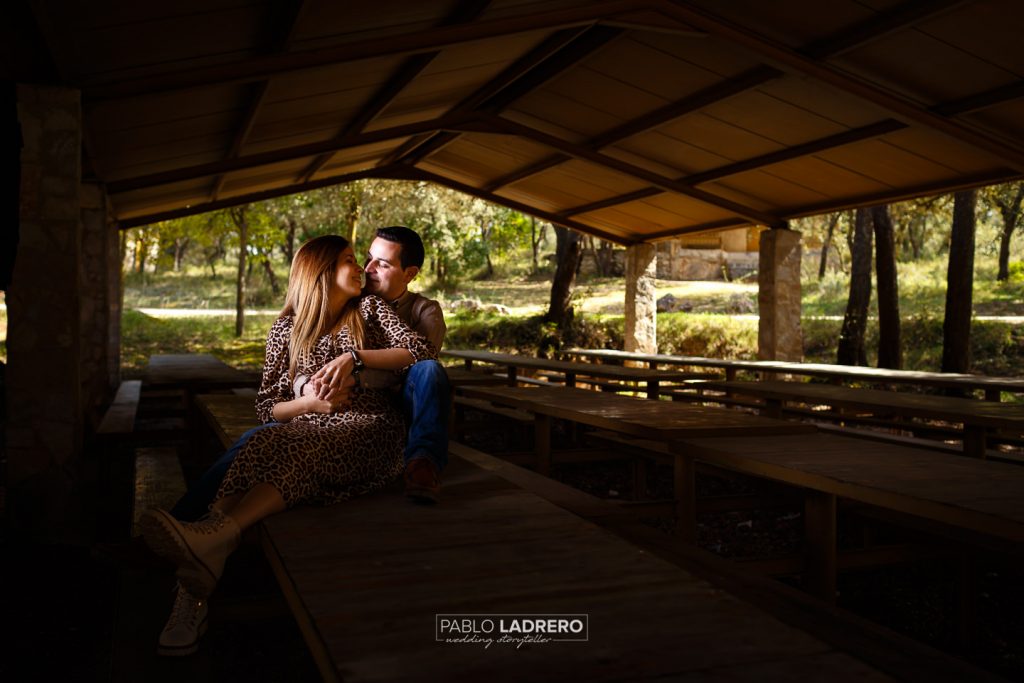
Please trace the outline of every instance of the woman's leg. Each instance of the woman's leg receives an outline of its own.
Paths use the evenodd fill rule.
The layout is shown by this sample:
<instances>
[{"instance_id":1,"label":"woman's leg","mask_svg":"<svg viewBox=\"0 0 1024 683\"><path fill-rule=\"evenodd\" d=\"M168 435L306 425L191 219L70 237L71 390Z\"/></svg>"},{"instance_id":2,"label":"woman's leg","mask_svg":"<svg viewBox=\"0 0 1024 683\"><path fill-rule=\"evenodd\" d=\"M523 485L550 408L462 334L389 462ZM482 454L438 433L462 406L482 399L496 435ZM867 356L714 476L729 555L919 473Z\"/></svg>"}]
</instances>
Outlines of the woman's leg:
<instances>
[{"instance_id":1,"label":"woman's leg","mask_svg":"<svg viewBox=\"0 0 1024 683\"><path fill-rule=\"evenodd\" d=\"M222 502L235 497L238 501L228 504L231 506L227 509L220 508L234 520L239 528L243 531L264 518L285 510L286 506L284 499L278 489L268 483L259 483L243 495L237 494L221 499ZM215 507L221 505L219 500Z\"/></svg>"}]
</instances>

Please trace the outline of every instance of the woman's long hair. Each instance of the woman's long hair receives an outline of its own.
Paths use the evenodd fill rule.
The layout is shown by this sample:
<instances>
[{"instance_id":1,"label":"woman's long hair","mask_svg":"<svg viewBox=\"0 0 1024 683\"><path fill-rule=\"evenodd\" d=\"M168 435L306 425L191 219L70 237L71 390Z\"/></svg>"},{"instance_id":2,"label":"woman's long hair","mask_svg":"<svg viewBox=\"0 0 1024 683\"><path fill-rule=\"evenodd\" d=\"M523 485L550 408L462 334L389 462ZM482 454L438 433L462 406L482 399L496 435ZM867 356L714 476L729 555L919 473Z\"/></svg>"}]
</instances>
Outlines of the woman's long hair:
<instances>
[{"instance_id":1,"label":"woman's long hair","mask_svg":"<svg viewBox=\"0 0 1024 683\"><path fill-rule=\"evenodd\" d=\"M290 343L289 377L294 378L300 361L308 360L319 338L336 327L347 325L357 348L363 348L365 340L364 322L359 312L359 297L354 297L347 302L337 319L332 319L329 304L329 294L331 285L334 280L339 257L343 250L349 246L349 241L342 236L328 235L312 239L304 243L295 254L291 267L285 305L281 315L294 317Z\"/></svg>"}]
</instances>

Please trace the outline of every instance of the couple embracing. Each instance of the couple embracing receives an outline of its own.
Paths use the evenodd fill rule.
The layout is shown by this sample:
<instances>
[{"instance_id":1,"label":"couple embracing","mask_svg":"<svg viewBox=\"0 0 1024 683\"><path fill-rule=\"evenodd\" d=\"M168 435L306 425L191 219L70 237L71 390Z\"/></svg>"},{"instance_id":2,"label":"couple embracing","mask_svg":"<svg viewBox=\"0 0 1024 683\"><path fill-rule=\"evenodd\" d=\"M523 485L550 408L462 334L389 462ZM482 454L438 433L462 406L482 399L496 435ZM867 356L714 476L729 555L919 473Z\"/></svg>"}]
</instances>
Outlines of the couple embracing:
<instances>
[{"instance_id":1,"label":"couple embracing","mask_svg":"<svg viewBox=\"0 0 1024 683\"><path fill-rule=\"evenodd\" d=\"M195 651L206 626L207 600L219 580L227 557L237 546L242 532L263 518L299 504L331 504L383 488L403 470L407 495L418 501L436 502L440 491L439 474L447 462L447 423L450 401L448 378L436 360L446 329L439 304L406 289L424 263L422 239L407 227L391 227L378 230L363 267L345 237L322 236L304 243L293 259L284 309L268 333L263 374L255 408L262 425L244 434L170 511L150 510L142 517L142 536L155 552L177 565L178 588L172 613L159 639L159 654L184 655Z\"/></svg>"}]
</instances>

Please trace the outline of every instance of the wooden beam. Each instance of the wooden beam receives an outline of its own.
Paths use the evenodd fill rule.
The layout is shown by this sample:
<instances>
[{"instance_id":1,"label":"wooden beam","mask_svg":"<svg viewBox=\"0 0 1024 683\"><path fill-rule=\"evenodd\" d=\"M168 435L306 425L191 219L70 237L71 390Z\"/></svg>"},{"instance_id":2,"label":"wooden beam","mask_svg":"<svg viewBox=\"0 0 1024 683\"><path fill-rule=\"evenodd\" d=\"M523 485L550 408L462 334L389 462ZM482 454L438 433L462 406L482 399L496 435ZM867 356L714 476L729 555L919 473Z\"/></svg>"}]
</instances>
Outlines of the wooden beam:
<instances>
[{"instance_id":1,"label":"wooden beam","mask_svg":"<svg viewBox=\"0 0 1024 683\"><path fill-rule=\"evenodd\" d=\"M376 92L353 119L343 126L336 137L341 138L347 135L360 132L387 108L394 100L436 57L441 51L434 51L411 56L406 59L387 82ZM453 11L440 22L438 26L448 26L468 23L479 17L492 0L463 0ZM333 153L326 153L313 160L310 164L296 179L300 182L307 181L332 159Z\"/></svg>"},{"instance_id":2,"label":"wooden beam","mask_svg":"<svg viewBox=\"0 0 1024 683\"><path fill-rule=\"evenodd\" d=\"M252 57L225 64L190 68L121 81L81 84L84 101L99 101L141 96L170 91L260 80L278 74L385 56L391 57L434 51L471 42L537 31L553 31L566 28L590 25L597 21L648 6L649 1L633 0L599 0L572 7L539 12L533 11L470 24L431 28L398 35L356 41L340 45L259 57Z\"/></svg>"},{"instance_id":3,"label":"wooden beam","mask_svg":"<svg viewBox=\"0 0 1024 683\"><path fill-rule=\"evenodd\" d=\"M730 219L723 219L723 220L707 222L691 226L687 226L651 233L642 235L644 241L648 242L652 242L688 234L695 234L708 232L712 232L750 225L749 221Z\"/></svg>"},{"instance_id":4,"label":"wooden beam","mask_svg":"<svg viewBox=\"0 0 1024 683\"><path fill-rule=\"evenodd\" d=\"M126 229L237 206L349 182L366 178L391 178L391 168L374 168L287 186L192 205L182 208L126 218L117 220L119 229Z\"/></svg>"},{"instance_id":5,"label":"wooden beam","mask_svg":"<svg viewBox=\"0 0 1024 683\"><path fill-rule=\"evenodd\" d=\"M653 187L649 187L631 192L622 194L570 208L559 212L559 214L568 217L587 213L609 207L623 204L663 193L663 190Z\"/></svg>"},{"instance_id":6,"label":"wooden beam","mask_svg":"<svg viewBox=\"0 0 1024 683\"><path fill-rule=\"evenodd\" d=\"M621 29L594 27L585 30L571 29L560 31L550 36L506 68L497 76L449 110L448 115L480 111L497 114L517 99L560 74L623 33ZM388 157L387 161L399 161L409 164L415 164L457 139L458 135L440 133L399 157Z\"/></svg>"},{"instance_id":7,"label":"wooden beam","mask_svg":"<svg viewBox=\"0 0 1024 683\"><path fill-rule=\"evenodd\" d=\"M1024 151L1016 146L936 113L903 96L895 94L859 77L810 57L789 46L760 34L748 27L726 20L684 0L665 0L661 10L723 39L759 54L766 58L886 109L900 117L940 132L986 152L1019 170L1024 172Z\"/></svg>"},{"instance_id":8,"label":"wooden beam","mask_svg":"<svg viewBox=\"0 0 1024 683\"><path fill-rule=\"evenodd\" d=\"M926 183L899 189L891 189L879 192L859 195L838 201L821 202L803 205L785 214L786 219L815 215L825 212L839 211L854 208L884 204L936 194L951 192L1003 182L1007 182L1024 178L1024 173L1014 169L1003 168L991 171L934 182Z\"/></svg>"},{"instance_id":9,"label":"wooden beam","mask_svg":"<svg viewBox=\"0 0 1024 683\"><path fill-rule=\"evenodd\" d=\"M907 124L893 119L887 119L882 121L821 138L780 150L687 176L679 181L695 185L709 182L733 175L759 169L771 165L874 138L899 130L907 128Z\"/></svg>"},{"instance_id":10,"label":"wooden beam","mask_svg":"<svg viewBox=\"0 0 1024 683\"><path fill-rule=\"evenodd\" d=\"M802 47L799 51L813 59L823 59L837 56L947 12L968 3L972 0L913 0L884 11L869 19Z\"/></svg>"},{"instance_id":11,"label":"wooden beam","mask_svg":"<svg viewBox=\"0 0 1024 683\"><path fill-rule=\"evenodd\" d=\"M967 97L933 106L932 111L944 116L955 116L975 112L1024 97L1024 79L1009 84L1001 86Z\"/></svg>"},{"instance_id":12,"label":"wooden beam","mask_svg":"<svg viewBox=\"0 0 1024 683\"><path fill-rule=\"evenodd\" d=\"M650 183L654 186L666 191L674 192L723 209L753 222L766 225L774 225L780 221L780 217L751 208L702 190L697 189L630 163L596 152L523 124L499 117L492 117L491 120L497 129L502 129L509 134L526 138L551 147L569 155Z\"/></svg>"},{"instance_id":13,"label":"wooden beam","mask_svg":"<svg viewBox=\"0 0 1024 683\"><path fill-rule=\"evenodd\" d=\"M399 139L426 132L469 126L472 120L469 116L443 117L426 121L407 124L347 136L343 139L334 139L266 152L160 172L143 176L114 181L107 184L107 191L113 194L215 175L226 172L313 156L321 153L385 141Z\"/></svg>"},{"instance_id":14,"label":"wooden beam","mask_svg":"<svg viewBox=\"0 0 1024 683\"><path fill-rule=\"evenodd\" d=\"M635 234L625 236L613 233L527 205L521 202L500 196L449 178L415 167L402 164L395 168L390 177L400 179L429 181L521 212L525 214L587 234L624 246L629 246L644 240Z\"/></svg>"},{"instance_id":15,"label":"wooden beam","mask_svg":"<svg viewBox=\"0 0 1024 683\"><path fill-rule=\"evenodd\" d=\"M728 80L715 84L612 129L587 141L584 145L596 151L632 136L655 128L665 123L739 94L782 75L782 72L767 66L759 66ZM496 179L485 187L491 191L526 178L568 161L571 157L564 155L553 155L540 161Z\"/></svg>"}]
</instances>

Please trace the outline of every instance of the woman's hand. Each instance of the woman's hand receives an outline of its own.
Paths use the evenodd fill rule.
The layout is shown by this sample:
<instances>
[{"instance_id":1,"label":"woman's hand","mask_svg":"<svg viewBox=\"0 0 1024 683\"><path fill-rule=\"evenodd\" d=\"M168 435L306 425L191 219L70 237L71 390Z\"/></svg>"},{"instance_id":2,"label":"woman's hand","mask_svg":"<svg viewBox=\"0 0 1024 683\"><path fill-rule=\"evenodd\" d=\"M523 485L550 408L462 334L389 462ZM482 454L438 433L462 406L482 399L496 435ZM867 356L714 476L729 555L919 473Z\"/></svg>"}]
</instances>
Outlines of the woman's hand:
<instances>
[{"instance_id":1,"label":"woman's hand","mask_svg":"<svg viewBox=\"0 0 1024 683\"><path fill-rule=\"evenodd\" d=\"M319 396L322 384L316 380L309 380L302 389L302 396L316 402L311 404L321 408L320 403L329 403L333 408L330 412L340 412L348 408L351 401L351 394L356 382L354 376L350 375L342 382L342 387L335 389L330 389L322 399ZM310 412L324 412L323 410L315 409Z\"/></svg>"},{"instance_id":2,"label":"woman's hand","mask_svg":"<svg viewBox=\"0 0 1024 683\"><path fill-rule=\"evenodd\" d=\"M345 380L349 378L353 369L354 361L350 353L344 353L326 364L310 377L310 383L315 383L318 388L317 397L321 399L327 398L331 391L343 388Z\"/></svg>"}]
</instances>

